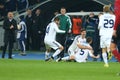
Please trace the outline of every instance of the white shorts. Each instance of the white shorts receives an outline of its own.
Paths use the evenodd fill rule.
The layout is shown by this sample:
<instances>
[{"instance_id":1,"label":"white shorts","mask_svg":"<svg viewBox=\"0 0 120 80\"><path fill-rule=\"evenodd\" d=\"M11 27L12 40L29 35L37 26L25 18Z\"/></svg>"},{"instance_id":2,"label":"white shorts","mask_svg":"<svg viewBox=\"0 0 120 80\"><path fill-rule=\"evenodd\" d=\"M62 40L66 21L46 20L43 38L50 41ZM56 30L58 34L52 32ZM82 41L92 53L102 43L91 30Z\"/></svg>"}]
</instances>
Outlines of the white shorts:
<instances>
[{"instance_id":1,"label":"white shorts","mask_svg":"<svg viewBox=\"0 0 120 80\"><path fill-rule=\"evenodd\" d=\"M74 55L75 57L76 62L82 63L80 62L86 62L86 60L88 56L88 50L83 50L82 53L80 48L79 51Z\"/></svg>"},{"instance_id":2,"label":"white shorts","mask_svg":"<svg viewBox=\"0 0 120 80\"><path fill-rule=\"evenodd\" d=\"M61 47L62 45L56 41L44 41L46 48L47 49L53 48L55 50Z\"/></svg>"},{"instance_id":3,"label":"white shorts","mask_svg":"<svg viewBox=\"0 0 120 80\"><path fill-rule=\"evenodd\" d=\"M69 49L68 50L69 57L70 55L74 55L75 53L73 50Z\"/></svg>"},{"instance_id":4,"label":"white shorts","mask_svg":"<svg viewBox=\"0 0 120 80\"><path fill-rule=\"evenodd\" d=\"M100 39L100 47L103 48L107 48L108 47L109 48L110 47L111 39L110 37L106 38L108 37L101 36Z\"/></svg>"}]
</instances>

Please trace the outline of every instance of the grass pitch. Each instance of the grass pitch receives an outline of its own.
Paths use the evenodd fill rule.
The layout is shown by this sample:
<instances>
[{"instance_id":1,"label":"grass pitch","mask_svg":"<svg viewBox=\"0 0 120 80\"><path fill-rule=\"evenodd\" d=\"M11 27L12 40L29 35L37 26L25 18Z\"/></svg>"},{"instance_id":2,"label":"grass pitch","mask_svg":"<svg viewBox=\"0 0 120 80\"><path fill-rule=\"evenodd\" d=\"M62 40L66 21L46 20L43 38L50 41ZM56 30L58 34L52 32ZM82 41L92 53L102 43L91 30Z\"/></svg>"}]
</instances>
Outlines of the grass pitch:
<instances>
[{"instance_id":1,"label":"grass pitch","mask_svg":"<svg viewBox=\"0 0 120 80\"><path fill-rule=\"evenodd\" d=\"M120 72L120 63L114 62L110 62L110 67L108 68L103 67L103 62L91 62L83 63L65 62L61 62L57 63L55 62L46 62L38 60L12 60L4 59L6 60L0 59L0 80L120 80L120 76L117 75L118 72Z\"/></svg>"}]
</instances>

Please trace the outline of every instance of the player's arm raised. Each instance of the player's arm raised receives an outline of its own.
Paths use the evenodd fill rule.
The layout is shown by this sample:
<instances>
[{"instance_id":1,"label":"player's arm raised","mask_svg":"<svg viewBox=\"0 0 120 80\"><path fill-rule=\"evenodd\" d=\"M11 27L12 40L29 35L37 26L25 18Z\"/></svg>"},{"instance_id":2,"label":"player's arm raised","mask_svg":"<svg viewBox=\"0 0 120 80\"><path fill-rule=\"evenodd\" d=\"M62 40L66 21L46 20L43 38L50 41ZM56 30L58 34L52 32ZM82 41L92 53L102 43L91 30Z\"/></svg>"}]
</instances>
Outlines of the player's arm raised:
<instances>
[{"instance_id":1,"label":"player's arm raised","mask_svg":"<svg viewBox=\"0 0 120 80\"><path fill-rule=\"evenodd\" d=\"M100 30L101 27L103 23L102 20L102 14L99 18L98 30Z\"/></svg>"}]
</instances>

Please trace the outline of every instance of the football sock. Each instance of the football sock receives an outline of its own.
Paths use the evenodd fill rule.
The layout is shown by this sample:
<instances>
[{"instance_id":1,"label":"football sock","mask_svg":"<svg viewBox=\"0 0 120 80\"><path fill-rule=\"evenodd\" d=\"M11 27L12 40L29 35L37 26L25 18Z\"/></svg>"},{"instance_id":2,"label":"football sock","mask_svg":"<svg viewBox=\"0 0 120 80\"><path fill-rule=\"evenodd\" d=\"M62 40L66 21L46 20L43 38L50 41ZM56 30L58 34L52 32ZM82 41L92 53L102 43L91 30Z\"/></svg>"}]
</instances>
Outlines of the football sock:
<instances>
[{"instance_id":1,"label":"football sock","mask_svg":"<svg viewBox=\"0 0 120 80\"><path fill-rule=\"evenodd\" d=\"M49 53L47 52L45 52L45 58L46 60L49 56Z\"/></svg>"},{"instance_id":2,"label":"football sock","mask_svg":"<svg viewBox=\"0 0 120 80\"><path fill-rule=\"evenodd\" d=\"M62 60L66 60L65 61L70 59L70 57L68 56L64 57L63 56Z\"/></svg>"},{"instance_id":3,"label":"football sock","mask_svg":"<svg viewBox=\"0 0 120 80\"><path fill-rule=\"evenodd\" d=\"M102 53L102 56L105 64L108 64L107 55L107 53Z\"/></svg>"},{"instance_id":4,"label":"football sock","mask_svg":"<svg viewBox=\"0 0 120 80\"><path fill-rule=\"evenodd\" d=\"M54 54L51 56L53 57L57 56L61 51L59 48L58 50L56 50Z\"/></svg>"}]
</instances>

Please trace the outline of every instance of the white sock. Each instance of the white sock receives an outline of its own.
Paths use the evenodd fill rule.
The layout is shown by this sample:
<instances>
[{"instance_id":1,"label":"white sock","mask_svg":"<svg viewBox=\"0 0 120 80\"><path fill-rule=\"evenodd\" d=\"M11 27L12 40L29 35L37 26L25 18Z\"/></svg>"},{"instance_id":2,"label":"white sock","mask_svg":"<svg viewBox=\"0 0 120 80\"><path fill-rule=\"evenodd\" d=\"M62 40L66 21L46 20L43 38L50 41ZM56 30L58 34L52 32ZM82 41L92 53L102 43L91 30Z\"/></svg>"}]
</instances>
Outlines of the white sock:
<instances>
[{"instance_id":1,"label":"white sock","mask_svg":"<svg viewBox=\"0 0 120 80\"><path fill-rule=\"evenodd\" d=\"M108 64L107 55L107 53L102 53L102 56L105 64Z\"/></svg>"},{"instance_id":2,"label":"white sock","mask_svg":"<svg viewBox=\"0 0 120 80\"><path fill-rule=\"evenodd\" d=\"M65 60L70 60L70 57L68 56L64 57L61 59L64 60L67 61Z\"/></svg>"},{"instance_id":3,"label":"white sock","mask_svg":"<svg viewBox=\"0 0 120 80\"><path fill-rule=\"evenodd\" d=\"M61 51L59 48L58 50L56 50L54 54L51 56L53 57L57 56Z\"/></svg>"},{"instance_id":4,"label":"white sock","mask_svg":"<svg viewBox=\"0 0 120 80\"><path fill-rule=\"evenodd\" d=\"M48 58L50 53L46 52L45 53L45 59L47 59Z\"/></svg>"}]
</instances>

